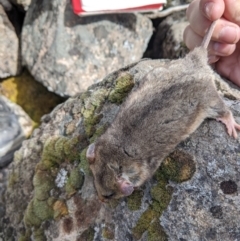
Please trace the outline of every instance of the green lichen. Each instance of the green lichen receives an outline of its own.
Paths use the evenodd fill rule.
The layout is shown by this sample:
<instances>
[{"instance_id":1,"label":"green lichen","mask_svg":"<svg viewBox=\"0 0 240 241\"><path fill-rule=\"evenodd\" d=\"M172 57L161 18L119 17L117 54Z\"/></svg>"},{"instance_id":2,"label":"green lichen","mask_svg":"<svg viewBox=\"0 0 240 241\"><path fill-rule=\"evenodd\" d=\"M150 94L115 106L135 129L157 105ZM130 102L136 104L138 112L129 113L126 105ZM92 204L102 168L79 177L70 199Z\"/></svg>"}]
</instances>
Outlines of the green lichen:
<instances>
[{"instance_id":1,"label":"green lichen","mask_svg":"<svg viewBox=\"0 0 240 241\"><path fill-rule=\"evenodd\" d=\"M84 177L82 173L83 172L80 172L79 168L76 168L72 170L69 177L69 180L72 186L76 189L81 189L81 188L83 184Z\"/></svg>"},{"instance_id":2,"label":"green lichen","mask_svg":"<svg viewBox=\"0 0 240 241\"><path fill-rule=\"evenodd\" d=\"M91 170L90 170L88 161L86 157L87 148L85 148L80 154L80 163L78 167L79 167L79 169L83 171L85 175L89 175L91 174Z\"/></svg>"},{"instance_id":3,"label":"green lichen","mask_svg":"<svg viewBox=\"0 0 240 241\"><path fill-rule=\"evenodd\" d=\"M108 93L109 92L105 89L98 89L96 90L90 94L86 94L84 95L85 97L83 100L83 107L81 111L84 118L84 125L85 131L87 135L89 138L95 133L96 129L95 130L95 125L99 123L102 117L102 114L99 113L103 105L105 100Z\"/></svg>"},{"instance_id":4,"label":"green lichen","mask_svg":"<svg viewBox=\"0 0 240 241\"><path fill-rule=\"evenodd\" d=\"M31 227L40 227L43 222L47 220L54 219L61 217L68 214L68 209L66 205L64 200L58 200L57 197L50 197L50 191L56 189L55 182L56 177L63 162L68 162L77 161L79 158L79 145L78 141L82 138L76 137L70 138L58 136L54 136L47 139L44 145L43 149L43 153L40 162L37 164L35 174L33 180L34 191L34 195L32 199L28 205L24 218L25 226L31 229ZM75 193L77 189L82 188L83 180L83 175L77 168L73 168L69 175L65 190L69 191L70 186ZM38 240L43 240L43 236L38 234Z\"/></svg>"},{"instance_id":5,"label":"green lichen","mask_svg":"<svg viewBox=\"0 0 240 241\"><path fill-rule=\"evenodd\" d=\"M13 187L18 181L19 175L13 170L10 175L8 179L8 186L9 188L13 188Z\"/></svg>"},{"instance_id":6,"label":"green lichen","mask_svg":"<svg viewBox=\"0 0 240 241\"><path fill-rule=\"evenodd\" d=\"M114 89L110 92L108 99L113 103L120 104L122 103L124 99L132 89L134 85L134 81L132 75L129 74L129 73L125 73L121 75L116 81Z\"/></svg>"},{"instance_id":7,"label":"green lichen","mask_svg":"<svg viewBox=\"0 0 240 241\"><path fill-rule=\"evenodd\" d=\"M54 204L57 200L55 197L49 197L47 200L48 207L49 206L53 206Z\"/></svg>"},{"instance_id":8,"label":"green lichen","mask_svg":"<svg viewBox=\"0 0 240 241\"><path fill-rule=\"evenodd\" d=\"M158 219L154 220L151 224L148 229L148 241L167 241L168 239L168 238L160 224Z\"/></svg>"},{"instance_id":9,"label":"green lichen","mask_svg":"<svg viewBox=\"0 0 240 241\"><path fill-rule=\"evenodd\" d=\"M102 231L102 234L103 238L111 240L113 240L115 236L113 230L115 229L112 227L108 228L110 227L104 227Z\"/></svg>"},{"instance_id":10,"label":"green lichen","mask_svg":"<svg viewBox=\"0 0 240 241\"><path fill-rule=\"evenodd\" d=\"M133 235L136 239L140 239L142 235L149 227L152 221L157 217L156 213L153 209L149 208L141 215L141 216L138 221L135 227L133 228L132 233L133 231Z\"/></svg>"},{"instance_id":11,"label":"green lichen","mask_svg":"<svg viewBox=\"0 0 240 241\"><path fill-rule=\"evenodd\" d=\"M156 190L153 190L154 195L161 200L164 200L164 203L159 204L159 201L153 199L153 201L149 208L142 214L136 225L133 229L133 234L136 239L140 239L144 232L148 231L148 240L152 240L151 241L156 240L166 240L163 238L167 236L161 228L160 224L158 224L159 226L157 230L156 230L152 227L155 227L159 222L159 218L161 215L163 211L167 206L169 202L171 197L169 194L163 193L164 197L159 198L160 193L159 190L154 189ZM157 235L160 235L162 236L158 236L158 239L156 239ZM160 230L162 231L160 233L159 229Z\"/></svg>"},{"instance_id":12,"label":"green lichen","mask_svg":"<svg viewBox=\"0 0 240 241\"><path fill-rule=\"evenodd\" d=\"M34 204L33 206L34 200L31 200L29 204L28 205L26 212L24 216L24 220L25 226L30 228L31 227L40 227L40 226L42 222L42 221L39 217L35 215Z\"/></svg>"},{"instance_id":13,"label":"green lichen","mask_svg":"<svg viewBox=\"0 0 240 241\"><path fill-rule=\"evenodd\" d=\"M77 190L72 186L70 182L66 181L68 182L65 184L65 190L68 195L68 197L70 197L74 194L75 194Z\"/></svg>"},{"instance_id":14,"label":"green lichen","mask_svg":"<svg viewBox=\"0 0 240 241\"><path fill-rule=\"evenodd\" d=\"M92 143L100 136L106 131L107 127L107 125L104 125L96 129L95 133L93 135L90 139L90 143Z\"/></svg>"},{"instance_id":15,"label":"green lichen","mask_svg":"<svg viewBox=\"0 0 240 241\"><path fill-rule=\"evenodd\" d=\"M55 186L54 184L54 180L53 178L48 172L40 170L36 170L36 172L33 179L33 183L35 191L35 198L37 198L39 200L43 200L47 199L49 195L49 191Z\"/></svg>"},{"instance_id":16,"label":"green lichen","mask_svg":"<svg viewBox=\"0 0 240 241\"><path fill-rule=\"evenodd\" d=\"M167 182L165 177L157 171L156 175L155 173L155 178L157 177L158 181L157 185L152 188L151 190L151 194L153 202L152 203L149 207L141 216L133 230L134 235L138 240L146 230L147 232L148 230L148 240L154 240L155 235L153 234L152 233L152 226L154 222L158 222L159 218L168 205L171 199L171 193L166 187ZM159 240L165 240L160 238L162 238L162 236L159 236ZM166 237L164 232L162 233L164 233L163 237Z\"/></svg>"},{"instance_id":17,"label":"green lichen","mask_svg":"<svg viewBox=\"0 0 240 241\"><path fill-rule=\"evenodd\" d=\"M32 233L31 230L27 230L25 233L21 233L19 238L18 241L28 241L32 239L30 238Z\"/></svg>"},{"instance_id":18,"label":"green lichen","mask_svg":"<svg viewBox=\"0 0 240 241\"><path fill-rule=\"evenodd\" d=\"M176 150L165 159L161 166L154 175L154 179L156 180L156 184L152 187L150 192L152 197L152 202L147 210L142 214L133 230L133 234L137 239L141 238L142 234L148 230L148 241L163 241L167 240L167 236L159 223L159 219L163 212L167 207L171 199L172 192L171 187L167 187L168 181L171 180L179 182L185 181L191 178L196 169L194 161L192 157L188 154L182 151Z\"/></svg>"},{"instance_id":19,"label":"green lichen","mask_svg":"<svg viewBox=\"0 0 240 241\"><path fill-rule=\"evenodd\" d=\"M171 199L171 193L168 189L160 187L157 185L151 189L151 193L153 200L152 206L153 210L159 213L160 216L164 210L165 210L169 203Z\"/></svg>"},{"instance_id":20,"label":"green lichen","mask_svg":"<svg viewBox=\"0 0 240 241\"><path fill-rule=\"evenodd\" d=\"M33 240L38 241L47 241L47 240L44 233L43 229L39 228L39 229L33 231Z\"/></svg>"},{"instance_id":21,"label":"green lichen","mask_svg":"<svg viewBox=\"0 0 240 241\"><path fill-rule=\"evenodd\" d=\"M72 170L65 186L65 189L69 196L70 196L75 193L79 188L80 190L83 184L84 178L84 176L83 174L78 167Z\"/></svg>"},{"instance_id":22,"label":"green lichen","mask_svg":"<svg viewBox=\"0 0 240 241\"><path fill-rule=\"evenodd\" d=\"M137 190L135 191L134 191L132 195L130 195L127 199L127 203L128 207L131 211L135 211L140 209L141 207L141 201L143 196L143 192L141 190Z\"/></svg>"},{"instance_id":23,"label":"green lichen","mask_svg":"<svg viewBox=\"0 0 240 241\"><path fill-rule=\"evenodd\" d=\"M44 165L48 168L50 168L58 165L67 160L68 161L73 161L78 159L78 145L79 141L78 137L69 138L62 136L55 136L46 140L43 151L42 156L42 161Z\"/></svg>"},{"instance_id":24,"label":"green lichen","mask_svg":"<svg viewBox=\"0 0 240 241\"><path fill-rule=\"evenodd\" d=\"M79 150L81 150L81 145L79 144L82 138L78 137L69 138L62 136L54 136L49 138L45 141L40 162L37 165L37 170L52 171L57 168L64 162L69 162L78 161L79 163ZM57 173L56 171L55 174Z\"/></svg>"},{"instance_id":25,"label":"green lichen","mask_svg":"<svg viewBox=\"0 0 240 241\"><path fill-rule=\"evenodd\" d=\"M62 146L64 151L65 160L71 161L79 161L79 143L82 139L82 137L76 136L78 137L67 138L68 140L66 141L64 146Z\"/></svg>"},{"instance_id":26,"label":"green lichen","mask_svg":"<svg viewBox=\"0 0 240 241\"><path fill-rule=\"evenodd\" d=\"M82 234L77 241L84 241L82 240L87 241L93 241L94 237L94 233L95 233L93 228L89 227L91 228L89 228L82 233Z\"/></svg>"},{"instance_id":27,"label":"green lichen","mask_svg":"<svg viewBox=\"0 0 240 241\"><path fill-rule=\"evenodd\" d=\"M47 159L52 160L52 161L57 163L61 163L61 162L63 158L63 145L67 142L68 138L61 136L54 136L47 139L44 144L42 156L42 159ZM55 148L58 147L60 145L62 146L59 148ZM58 143L58 146L56 144Z\"/></svg>"},{"instance_id":28,"label":"green lichen","mask_svg":"<svg viewBox=\"0 0 240 241\"><path fill-rule=\"evenodd\" d=\"M192 156L182 151L176 150L167 157L164 161L161 166L161 169L164 175L169 179L176 182L182 182L188 180L192 177L196 170L196 166L194 160Z\"/></svg>"},{"instance_id":29,"label":"green lichen","mask_svg":"<svg viewBox=\"0 0 240 241\"><path fill-rule=\"evenodd\" d=\"M99 111L102 107L106 98L106 97L108 93L108 92L105 88L101 88L91 93L91 104L97 108L96 110Z\"/></svg>"},{"instance_id":30,"label":"green lichen","mask_svg":"<svg viewBox=\"0 0 240 241\"><path fill-rule=\"evenodd\" d=\"M36 216L37 217L42 221L48 220L53 218L53 213L54 215L53 208L50 206L49 206L47 201L42 201L35 199L33 201L33 207L34 213Z\"/></svg>"}]
</instances>

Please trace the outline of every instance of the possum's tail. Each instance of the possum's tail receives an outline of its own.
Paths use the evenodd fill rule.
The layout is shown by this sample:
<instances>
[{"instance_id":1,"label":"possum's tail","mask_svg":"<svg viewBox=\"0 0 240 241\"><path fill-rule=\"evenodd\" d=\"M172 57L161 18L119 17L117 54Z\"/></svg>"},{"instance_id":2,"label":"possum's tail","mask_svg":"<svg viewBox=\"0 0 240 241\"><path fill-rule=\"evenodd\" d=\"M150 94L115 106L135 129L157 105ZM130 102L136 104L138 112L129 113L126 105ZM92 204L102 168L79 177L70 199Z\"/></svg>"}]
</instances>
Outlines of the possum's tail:
<instances>
[{"instance_id":1,"label":"possum's tail","mask_svg":"<svg viewBox=\"0 0 240 241\"><path fill-rule=\"evenodd\" d=\"M212 36L214 29L216 25L217 20L216 20L213 22L212 23L204 37L204 38L201 45L204 49L207 49L208 46Z\"/></svg>"}]
</instances>

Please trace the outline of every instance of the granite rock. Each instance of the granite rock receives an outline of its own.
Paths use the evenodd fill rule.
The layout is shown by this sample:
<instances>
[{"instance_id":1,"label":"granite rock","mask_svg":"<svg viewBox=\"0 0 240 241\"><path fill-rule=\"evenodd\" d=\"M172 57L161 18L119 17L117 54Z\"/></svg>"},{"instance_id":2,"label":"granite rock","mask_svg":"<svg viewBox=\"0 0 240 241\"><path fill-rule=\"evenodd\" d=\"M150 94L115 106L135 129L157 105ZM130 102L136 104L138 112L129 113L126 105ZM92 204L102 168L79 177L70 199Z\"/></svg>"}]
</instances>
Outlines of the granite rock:
<instances>
[{"instance_id":1,"label":"granite rock","mask_svg":"<svg viewBox=\"0 0 240 241\"><path fill-rule=\"evenodd\" d=\"M14 28L8 18L1 4L0 6L0 32L4 34L1 35L0 44L0 57L2 61L1 60L0 67L0 78L4 78L10 76L12 76L18 74L20 69L19 56L19 41L16 33Z\"/></svg>"},{"instance_id":2,"label":"granite rock","mask_svg":"<svg viewBox=\"0 0 240 241\"><path fill-rule=\"evenodd\" d=\"M175 12L168 16L158 25L154 39L153 44L153 58L166 58L175 59L180 57L184 57L189 51L185 45L183 41L183 33L185 28L188 24L188 22L186 18L186 10L182 11Z\"/></svg>"},{"instance_id":3,"label":"granite rock","mask_svg":"<svg viewBox=\"0 0 240 241\"><path fill-rule=\"evenodd\" d=\"M15 158L10 167L4 205L1 206L4 211L4 217L0 218L0 238L30 240L114 240L119 241L142 240L219 240L218 236L230 241L239 240L239 213L240 201L238 190L240 184L239 173L240 160L239 155L239 140L235 140L228 136L223 125L213 120L206 120L192 136L179 145L176 149L164 162L156 175L140 189L127 198L109 203L102 203L98 200L93 183L93 178L89 169L85 154L87 146L99 136L113 120L119 108L120 104L131 90L137 87L143 76L157 66L162 65L162 60L143 60L106 76L103 81L92 86L88 91L69 99L64 103L56 107L50 114L43 117L41 126L33 132L32 137L28 140L24 141L21 149L15 153ZM226 100L236 118L240 123L240 105L239 101Z\"/></svg>"},{"instance_id":4,"label":"granite rock","mask_svg":"<svg viewBox=\"0 0 240 241\"><path fill-rule=\"evenodd\" d=\"M31 3L31 0L10 0L10 3L11 1L14 5L18 6L21 10L27 11Z\"/></svg>"},{"instance_id":5,"label":"granite rock","mask_svg":"<svg viewBox=\"0 0 240 241\"><path fill-rule=\"evenodd\" d=\"M215 240L225 240L232 241L240 239L239 211L240 197L239 192L240 180L239 175L240 169L239 146L239 139L235 140L227 137L224 126L217 124L215 120L210 120L199 128L197 132L192 135L190 139L182 143L179 148L194 156L196 160L197 168L195 175L189 181L179 184L173 183L169 184L174 188L172 199L167 209L163 214L160 219L161 224L168 235L169 239L173 241L178 240L206 240L210 241ZM238 123L240 122L239 109L240 111L240 101L233 102L226 100L227 105L231 108L237 117Z\"/></svg>"},{"instance_id":6,"label":"granite rock","mask_svg":"<svg viewBox=\"0 0 240 241\"><path fill-rule=\"evenodd\" d=\"M55 92L63 96L72 96L87 89L90 85L99 81L107 74L118 68L138 60L142 57L152 33L152 23L148 18L138 14L121 14L103 15L87 17L81 17L74 15L70 1L62 1L58 0L50 1L45 0L40 3L36 0L33 0L27 12L22 32L22 55L23 63L34 77L51 91Z\"/></svg>"}]
</instances>

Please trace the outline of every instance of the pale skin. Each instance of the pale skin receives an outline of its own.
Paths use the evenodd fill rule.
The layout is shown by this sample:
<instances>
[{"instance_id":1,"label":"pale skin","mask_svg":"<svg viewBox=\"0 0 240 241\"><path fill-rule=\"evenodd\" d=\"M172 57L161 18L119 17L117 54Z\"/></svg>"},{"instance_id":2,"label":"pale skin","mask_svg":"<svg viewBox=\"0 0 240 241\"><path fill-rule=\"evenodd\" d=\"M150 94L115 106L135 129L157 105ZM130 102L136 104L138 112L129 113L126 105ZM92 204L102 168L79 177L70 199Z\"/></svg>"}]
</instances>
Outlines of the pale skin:
<instances>
[{"instance_id":1,"label":"pale skin","mask_svg":"<svg viewBox=\"0 0 240 241\"><path fill-rule=\"evenodd\" d=\"M189 6L187 10L187 17L190 23L184 32L184 41L189 49L193 49L201 44L204 35L213 21L219 19L214 30L210 44L208 48L209 58L209 62L215 65L215 70L221 75L227 78L240 87L240 0L194 0Z\"/></svg>"}]
</instances>

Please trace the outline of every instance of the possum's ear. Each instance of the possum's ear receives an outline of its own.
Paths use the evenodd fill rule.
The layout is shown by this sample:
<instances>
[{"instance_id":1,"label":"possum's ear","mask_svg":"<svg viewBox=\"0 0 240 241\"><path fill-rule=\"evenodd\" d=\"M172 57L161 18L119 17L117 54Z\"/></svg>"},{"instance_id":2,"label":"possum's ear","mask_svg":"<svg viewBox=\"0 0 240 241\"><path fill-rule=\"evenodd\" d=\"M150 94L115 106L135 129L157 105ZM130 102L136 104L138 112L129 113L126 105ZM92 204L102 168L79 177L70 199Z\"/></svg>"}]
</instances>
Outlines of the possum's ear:
<instances>
[{"instance_id":1,"label":"possum's ear","mask_svg":"<svg viewBox=\"0 0 240 241\"><path fill-rule=\"evenodd\" d=\"M88 148L86 153L86 157L87 157L89 163L92 164L95 162L95 143L92 143Z\"/></svg>"}]
</instances>

